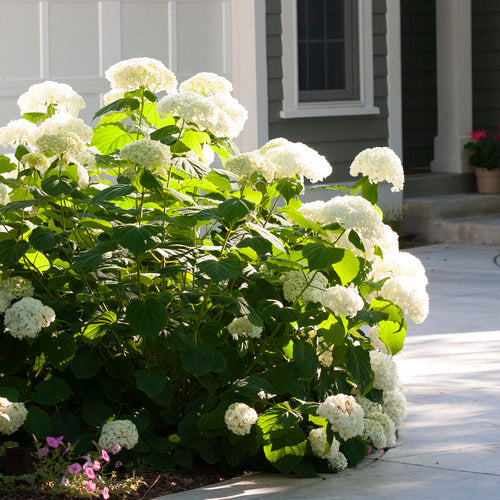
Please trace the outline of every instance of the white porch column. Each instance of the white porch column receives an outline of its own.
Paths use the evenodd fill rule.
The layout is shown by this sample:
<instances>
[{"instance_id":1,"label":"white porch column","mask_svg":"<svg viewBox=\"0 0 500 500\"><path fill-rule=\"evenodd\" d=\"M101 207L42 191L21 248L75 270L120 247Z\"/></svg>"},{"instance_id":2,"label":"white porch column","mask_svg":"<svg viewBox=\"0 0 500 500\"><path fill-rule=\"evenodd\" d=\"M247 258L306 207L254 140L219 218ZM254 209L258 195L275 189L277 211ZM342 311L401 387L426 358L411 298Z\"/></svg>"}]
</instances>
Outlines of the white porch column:
<instances>
[{"instance_id":1,"label":"white porch column","mask_svg":"<svg viewBox=\"0 0 500 500\"><path fill-rule=\"evenodd\" d=\"M267 89L266 29L266 15L265 0L232 0L231 4L232 44L232 74L235 96L248 111L248 119L242 133L237 139L237 144L243 153L261 147L268 140L268 112Z\"/></svg>"},{"instance_id":2,"label":"white porch column","mask_svg":"<svg viewBox=\"0 0 500 500\"><path fill-rule=\"evenodd\" d=\"M472 127L472 60L471 37L471 0L439 0L436 4L437 78L438 132L434 142L434 159L431 163L431 172L463 173L470 170L463 151L463 144L469 140Z\"/></svg>"}]
</instances>

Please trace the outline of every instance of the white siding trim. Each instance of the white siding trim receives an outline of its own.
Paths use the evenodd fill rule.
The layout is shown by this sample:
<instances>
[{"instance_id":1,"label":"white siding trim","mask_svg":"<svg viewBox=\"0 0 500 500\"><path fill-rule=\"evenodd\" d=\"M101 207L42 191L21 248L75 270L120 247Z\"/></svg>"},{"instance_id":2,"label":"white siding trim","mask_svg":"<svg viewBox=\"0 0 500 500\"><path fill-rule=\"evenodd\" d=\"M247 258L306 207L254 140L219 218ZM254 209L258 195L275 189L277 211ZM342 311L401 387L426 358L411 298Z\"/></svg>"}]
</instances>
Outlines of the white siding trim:
<instances>
[{"instance_id":1,"label":"white siding trim","mask_svg":"<svg viewBox=\"0 0 500 500\"><path fill-rule=\"evenodd\" d=\"M282 40L283 54L282 58L283 72L283 108L280 114L281 118L296 118L309 117L378 114L379 110L374 104L372 17L372 0L359 0L359 23L360 99L356 101L334 101L307 103L299 103L297 40L297 15L296 0L281 0L282 24Z\"/></svg>"},{"instance_id":2,"label":"white siding trim","mask_svg":"<svg viewBox=\"0 0 500 500\"><path fill-rule=\"evenodd\" d=\"M99 16L100 54L100 73L103 77L105 72L111 65L121 61L121 5L119 0L103 0L99 5Z\"/></svg>"},{"instance_id":3,"label":"white siding trim","mask_svg":"<svg viewBox=\"0 0 500 500\"><path fill-rule=\"evenodd\" d=\"M387 78L388 88L388 117L389 147L393 149L398 156L403 160L402 118L401 47L400 0L387 0L387 6L386 20L387 30L387 54L388 74Z\"/></svg>"}]
</instances>

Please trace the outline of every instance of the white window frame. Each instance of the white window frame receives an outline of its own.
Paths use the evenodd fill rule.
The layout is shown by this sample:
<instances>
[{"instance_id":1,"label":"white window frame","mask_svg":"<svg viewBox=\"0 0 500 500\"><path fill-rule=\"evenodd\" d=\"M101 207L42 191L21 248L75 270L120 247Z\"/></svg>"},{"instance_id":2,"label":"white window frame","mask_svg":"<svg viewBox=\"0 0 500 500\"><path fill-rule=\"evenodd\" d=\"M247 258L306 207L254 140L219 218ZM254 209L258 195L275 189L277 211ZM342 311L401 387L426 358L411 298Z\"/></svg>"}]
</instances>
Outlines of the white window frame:
<instances>
[{"instance_id":1,"label":"white window frame","mask_svg":"<svg viewBox=\"0 0 500 500\"><path fill-rule=\"evenodd\" d=\"M372 0L359 0L358 18L359 22L359 68L360 98L356 100L308 102L299 102L297 19L297 0L281 0L282 24L282 40L283 54L282 58L283 72L283 108L280 112L280 118L298 118L380 114L380 109L374 106L373 48L372 31Z\"/></svg>"}]
</instances>

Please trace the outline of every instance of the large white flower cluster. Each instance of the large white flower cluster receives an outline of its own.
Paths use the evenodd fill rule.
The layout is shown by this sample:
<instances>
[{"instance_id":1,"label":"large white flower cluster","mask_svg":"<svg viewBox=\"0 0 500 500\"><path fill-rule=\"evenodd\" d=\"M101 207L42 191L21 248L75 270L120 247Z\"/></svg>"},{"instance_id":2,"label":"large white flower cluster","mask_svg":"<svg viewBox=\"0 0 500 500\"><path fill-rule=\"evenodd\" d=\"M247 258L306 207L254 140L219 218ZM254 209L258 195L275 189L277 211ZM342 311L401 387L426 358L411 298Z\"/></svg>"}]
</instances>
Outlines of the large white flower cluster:
<instances>
[{"instance_id":1,"label":"large white flower cluster","mask_svg":"<svg viewBox=\"0 0 500 500\"><path fill-rule=\"evenodd\" d=\"M332 172L332 168L326 158L313 149L306 145L301 143L294 143L282 138L278 138L270 141L263 146L258 152L276 165L275 179L294 177L296 175L302 176L315 183L328 177Z\"/></svg>"},{"instance_id":2,"label":"large white flower cluster","mask_svg":"<svg viewBox=\"0 0 500 500\"><path fill-rule=\"evenodd\" d=\"M142 87L154 92L163 90L169 93L175 92L177 85L177 81L175 76L161 61L147 57L141 57L121 61L113 65L105 71L105 76L111 84L112 89L124 91L133 91Z\"/></svg>"},{"instance_id":3,"label":"large white flower cluster","mask_svg":"<svg viewBox=\"0 0 500 500\"><path fill-rule=\"evenodd\" d=\"M402 309L403 316L410 318L415 323L422 323L428 315L429 311L429 297L426 291L424 282L418 278L412 278L404 276L398 276L387 280L383 285L380 291L380 295L384 298L392 302Z\"/></svg>"},{"instance_id":4,"label":"large white flower cluster","mask_svg":"<svg viewBox=\"0 0 500 500\"><path fill-rule=\"evenodd\" d=\"M400 387L397 387L392 390L383 391L383 411L394 423L397 429L402 423L406 415L406 399Z\"/></svg>"},{"instance_id":5,"label":"large white flower cluster","mask_svg":"<svg viewBox=\"0 0 500 500\"><path fill-rule=\"evenodd\" d=\"M395 192L403 190L404 180L404 173L401 161L394 151L387 147L376 147L363 150L355 158L350 167L350 174L353 176L360 174L367 176L372 183L378 183L383 181L387 181L393 185L391 191Z\"/></svg>"},{"instance_id":6,"label":"large white flower cluster","mask_svg":"<svg viewBox=\"0 0 500 500\"><path fill-rule=\"evenodd\" d=\"M363 408L365 416L369 414L381 412L382 410L382 405L378 403L372 401L367 398L360 395L361 394L357 394L356 393L355 398L358 404Z\"/></svg>"},{"instance_id":7,"label":"large white flower cluster","mask_svg":"<svg viewBox=\"0 0 500 500\"><path fill-rule=\"evenodd\" d=\"M16 147L21 144L29 144L32 140L32 138L36 130L36 126L27 120L23 119L11 120L6 126L0 128L0 145L4 147L12 146Z\"/></svg>"},{"instance_id":8,"label":"large white flower cluster","mask_svg":"<svg viewBox=\"0 0 500 500\"><path fill-rule=\"evenodd\" d=\"M256 423L258 419L258 414L254 409L243 403L236 402L229 406L225 413L224 420L226 425L231 432L238 435L245 435L250 433L252 425Z\"/></svg>"},{"instance_id":9,"label":"large white flower cluster","mask_svg":"<svg viewBox=\"0 0 500 500\"><path fill-rule=\"evenodd\" d=\"M85 143L90 143L93 135L93 129L87 125L80 119L66 113L60 113L44 121L38 128L36 132L36 138L48 134L53 135L63 133L74 133Z\"/></svg>"},{"instance_id":10,"label":"large white flower cluster","mask_svg":"<svg viewBox=\"0 0 500 500\"><path fill-rule=\"evenodd\" d=\"M201 72L181 83L179 87L179 91L184 92L193 92L206 97L209 97L215 94L226 93L230 93L233 89L232 83L229 80L214 73L208 72Z\"/></svg>"},{"instance_id":11,"label":"large white flower cluster","mask_svg":"<svg viewBox=\"0 0 500 500\"><path fill-rule=\"evenodd\" d=\"M329 308L336 316L354 317L358 311L362 309L364 305L364 301L359 294L356 287L352 286L348 287L344 287L340 285L336 285L327 289L322 295L321 302L323 306Z\"/></svg>"},{"instance_id":12,"label":"large white flower cluster","mask_svg":"<svg viewBox=\"0 0 500 500\"><path fill-rule=\"evenodd\" d=\"M124 98L124 95L125 91L121 89L117 89L113 88L103 95L103 102L106 106L120 99Z\"/></svg>"},{"instance_id":13,"label":"large white flower cluster","mask_svg":"<svg viewBox=\"0 0 500 500\"><path fill-rule=\"evenodd\" d=\"M28 412L23 403L14 403L5 398L0 397L0 433L7 435L9 435L17 431L22 426L26 419Z\"/></svg>"},{"instance_id":14,"label":"large white flower cluster","mask_svg":"<svg viewBox=\"0 0 500 500\"><path fill-rule=\"evenodd\" d=\"M114 454L118 453L121 448L132 449L138 442L139 435L135 424L129 420L114 420L104 424L98 443L100 447Z\"/></svg>"},{"instance_id":15,"label":"large white flower cluster","mask_svg":"<svg viewBox=\"0 0 500 500\"><path fill-rule=\"evenodd\" d=\"M143 139L126 144L121 150L120 153L122 159L127 160L141 167L149 169L153 167L163 167L167 166L171 158L170 149L165 145L158 141L147 139Z\"/></svg>"},{"instance_id":16,"label":"large white flower cluster","mask_svg":"<svg viewBox=\"0 0 500 500\"><path fill-rule=\"evenodd\" d=\"M362 434L363 430L363 424L364 412L361 406L358 404L353 396L341 394L329 396L320 404L317 411L318 416L325 418L330 422L333 430L339 434L342 439L347 439Z\"/></svg>"},{"instance_id":17,"label":"large white flower cluster","mask_svg":"<svg viewBox=\"0 0 500 500\"><path fill-rule=\"evenodd\" d=\"M55 153L60 156L64 154L76 155L86 150L86 144L76 133L64 130L54 134L47 134L39 135L36 140L35 145L39 152L46 154Z\"/></svg>"},{"instance_id":18,"label":"large white flower cluster","mask_svg":"<svg viewBox=\"0 0 500 500\"><path fill-rule=\"evenodd\" d=\"M42 329L50 325L55 320L55 313L52 308L45 306L40 300L29 297L25 297L14 303L10 308L5 311L4 320L4 325L12 336L19 339L26 338L35 338Z\"/></svg>"},{"instance_id":19,"label":"large white flower cluster","mask_svg":"<svg viewBox=\"0 0 500 500\"><path fill-rule=\"evenodd\" d=\"M384 254L383 258L376 258L373 263L372 266L373 277L378 280L390 277L397 277L404 276L421 280L425 286L428 282L425 270L420 260L412 254L402 251L390 253Z\"/></svg>"},{"instance_id":20,"label":"large white flower cluster","mask_svg":"<svg viewBox=\"0 0 500 500\"><path fill-rule=\"evenodd\" d=\"M27 168L34 170L38 170L40 173L44 173L50 166L50 162L48 158L44 155L40 153L28 153L23 155L21 159L21 163Z\"/></svg>"},{"instance_id":21,"label":"large white flower cluster","mask_svg":"<svg viewBox=\"0 0 500 500\"><path fill-rule=\"evenodd\" d=\"M234 318L228 326L228 331L236 341L239 337L258 338L260 337L262 332L262 328L257 326L253 325L248 318L248 316Z\"/></svg>"},{"instance_id":22,"label":"large white flower cluster","mask_svg":"<svg viewBox=\"0 0 500 500\"><path fill-rule=\"evenodd\" d=\"M329 446L329 450L325 450L328 446L326 433L323 428L317 428L311 430L308 436L308 438L313 454L328 461L330 466L334 470L343 470L347 465L347 460L343 454L339 450L340 443L334 438Z\"/></svg>"},{"instance_id":23,"label":"large white flower cluster","mask_svg":"<svg viewBox=\"0 0 500 500\"><path fill-rule=\"evenodd\" d=\"M284 297L287 301L292 302L299 298L305 303L310 302L319 302L321 303L325 289L328 284L328 278L320 272L315 273L306 273L303 271L297 270L293 270L287 272L279 278L283 283L283 291Z\"/></svg>"},{"instance_id":24,"label":"large white flower cluster","mask_svg":"<svg viewBox=\"0 0 500 500\"><path fill-rule=\"evenodd\" d=\"M211 131L216 137L223 137L234 138L238 136L242 130L248 118L248 112L237 100L228 93L221 93L211 96L210 98L219 109L218 121Z\"/></svg>"},{"instance_id":25,"label":"large white flower cluster","mask_svg":"<svg viewBox=\"0 0 500 500\"><path fill-rule=\"evenodd\" d=\"M391 390L395 387L399 386L400 382L396 364L392 358L392 356L376 350L369 351L371 368L374 373L374 378L373 387L382 390Z\"/></svg>"},{"instance_id":26,"label":"large white flower cluster","mask_svg":"<svg viewBox=\"0 0 500 500\"><path fill-rule=\"evenodd\" d=\"M21 277L11 277L0 282L0 313L4 313L8 308L13 300L19 299L25 297L32 297L34 293L34 289L32 283L28 280Z\"/></svg>"},{"instance_id":27,"label":"large white flower cluster","mask_svg":"<svg viewBox=\"0 0 500 500\"><path fill-rule=\"evenodd\" d=\"M272 182L276 171L276 166L269 160L256 152L250 152L231 157L226 161L225 168L236 176L237 180L240 185L249 185L252 174L257 173L266 179L267 182Z\"/></svg>"},{"instance_id":28,"label":"large white flower cluster","mask_svg":"<svg viewBox=\"0 0 500 500\"><path fill-rule=\"evenodd\" d=\"M388 415L385 414L380 411L377 412L369 413L364 421L366 426L366 419L377 422L382 426L385 435L386 443L385 447L392 448L396 446L395 424ZM374 442L372 443L378 448Z\"/></svg>"},{"instance_id":29,"label":"large white flower cluster","mask_svg":"<svg viewBox=\"0 0 500 500\"><path fill-rule=\"evenodd\" d=\"M385 354L390 354L389 350L383 341L380 339L379 334L379 329L377 326L373 326L368 330L368 334L372 347L378 351Z\"/></svg>"},{"instance_id":30,"label":"large white flower cluster","mask_svg":"<svg viewBox=\"0 0 500 500\"><path fill-rule=\"evenodd\" d=\"M21 114L37 112L42 113L47 113L48 106L52 106L56 112L68 113L76 117L80 110L85 108L85 103L82 97L72 89L69 85L52 81L46 81L41 83L32 85L29 90L20 96L17 102L21 112Z\"/></svg>"},{"instance_id":31,"label":"large white flower cluster","mask_svg":"<svg viewBox=\"0 0 500 500\"><path fill-rule=\"evenodd\" d=\"M10 202L10 198L9 193L10 193L12 189L8 186L2 183L0 183L0 206L8 204Z\"/></svg>"},{"instance_id":32,"label":"large white flower cluster","mask_svg":"<svg viewBox=\"0 0 500 500\"><path fill-rule=\"evenodd\" d=\"M373 444L375 448L380 449L386 448L387 444L387 439L382 425L377 421L365 418L364 421L364 427L363 432L361 436L363 440L369 441Z\"/></svg>"}]
</instances>

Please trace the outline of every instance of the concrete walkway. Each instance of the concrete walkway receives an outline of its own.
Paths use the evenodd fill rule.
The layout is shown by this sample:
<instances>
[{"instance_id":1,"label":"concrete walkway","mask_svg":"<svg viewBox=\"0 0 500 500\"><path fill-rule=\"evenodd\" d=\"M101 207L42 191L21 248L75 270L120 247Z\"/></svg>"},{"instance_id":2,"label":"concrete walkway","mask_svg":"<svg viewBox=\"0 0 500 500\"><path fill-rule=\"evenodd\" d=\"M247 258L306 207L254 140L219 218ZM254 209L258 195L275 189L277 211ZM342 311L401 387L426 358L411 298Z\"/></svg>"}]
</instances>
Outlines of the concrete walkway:
<instances>
[{"instance_id":1,"label":"concrete walkway","mask_svg":"<svg viewBox=\"0 0 500 500\"><path fill-rule=\"evenodd\" d=\"M169 500L222 499L330 499L363 500L369 499L400 500L485 500L500 499L500 269L493 260L500 252L500 247L444 244L412 249L413 253L421 259L427 270L432 310L425 324L409 326L405 350L396 357L408 400L408 416L400 431L398 448L389 450L380 460L371 460L362 468L347 470L339 474L310 479L287 478L277 474L258 474L182 493L161 497Z\"/></svg>"}]
</instances>

